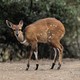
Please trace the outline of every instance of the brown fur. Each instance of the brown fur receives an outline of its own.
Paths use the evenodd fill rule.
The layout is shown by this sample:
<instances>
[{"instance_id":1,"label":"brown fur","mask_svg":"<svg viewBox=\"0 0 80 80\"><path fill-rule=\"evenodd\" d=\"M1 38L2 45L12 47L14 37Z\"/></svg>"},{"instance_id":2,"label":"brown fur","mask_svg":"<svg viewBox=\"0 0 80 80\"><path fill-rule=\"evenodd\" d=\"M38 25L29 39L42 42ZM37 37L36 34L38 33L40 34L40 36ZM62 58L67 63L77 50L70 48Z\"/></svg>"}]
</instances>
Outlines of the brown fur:
<instances>
[{"instance_id":1,"label":"brown fur","mask_svg":"<svg viewBox=\"0 0 80 80\"><path fill-rule=\"evenodd\" d=\"M14 33L18 40L19 42L20 40L21 44L24 39L24 38L27 40L25 41L28 41L23 44L27 44L27 42L32 46L31 47L31 49L29 58L28 62L27 69L28 70L31 57L33 52L35 51L37 63L36 66L36 71L38 68L38 58L37 57L38 53L37 55L38 49L38 43L46 43L51 44L53 48L58 49L59 55L59 65L58 69L60 69L62 61L63 47L61 43L60 42L60 41L63 37L65 33L65 29L62 23L58 20L54 18L44 18L46 19L41 19L33 23L28 26L26 26L25 31L25 37L24 36L23 38L23 34L21 30L18 29L22 29L23 23L21 20L18 25L15 25L8 21L6 21L7 25L14 30L15 30ZM57 55L55 55L51 69L54 67L56 60L55 62L56 56ZM18 35L17 37L16 33L17 31ZM12 26L9 26L10 25Z\"/></svg>"},{"instance_id":2,"label":"brown fur","mask_svg":"<svg viewBox=\"0 0 80 80\"><path fill-rule=\"evenodd\" d=\"M29 43L33 44L33 42L34 42L38 43L36 42L45 43L50 43L56 47L55 43L56 45L56 42L60 42L60 41L64 35L65 34L65 30L63 24L61 22L54 18L44 18L46 19L41 19L26 27L25 31L25 35L26 39L30 42Z\"/></svg>"}]
</instances>

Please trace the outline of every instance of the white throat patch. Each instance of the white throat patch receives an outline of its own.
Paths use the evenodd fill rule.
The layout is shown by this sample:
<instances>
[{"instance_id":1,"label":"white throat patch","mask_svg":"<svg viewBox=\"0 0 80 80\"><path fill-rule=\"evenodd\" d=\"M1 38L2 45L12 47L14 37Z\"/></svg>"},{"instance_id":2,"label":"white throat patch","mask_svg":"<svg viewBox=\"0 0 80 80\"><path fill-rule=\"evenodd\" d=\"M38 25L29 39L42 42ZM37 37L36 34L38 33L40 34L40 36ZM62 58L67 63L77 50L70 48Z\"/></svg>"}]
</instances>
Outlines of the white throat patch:
<instances>
[{"instance_id":1,"label":"white throat patch","mask_svg":"<svg viewBox=\"0 0 80 80\"><path fill-rule=\"evenodd\" d=\"M28 46L29 44L26 39L24 41L20 42L22 44Z\"/></svg>"},{"instance_id":2,"label":"white throat patch","mask_svg":"<svg viewBox=\"0 0 80 80\"><path fill-rule=\"evenodd\" d=\"M21 44L25 44L26 42L26 38L24 41L20 42Z\"/></svg>"}]
</instances>

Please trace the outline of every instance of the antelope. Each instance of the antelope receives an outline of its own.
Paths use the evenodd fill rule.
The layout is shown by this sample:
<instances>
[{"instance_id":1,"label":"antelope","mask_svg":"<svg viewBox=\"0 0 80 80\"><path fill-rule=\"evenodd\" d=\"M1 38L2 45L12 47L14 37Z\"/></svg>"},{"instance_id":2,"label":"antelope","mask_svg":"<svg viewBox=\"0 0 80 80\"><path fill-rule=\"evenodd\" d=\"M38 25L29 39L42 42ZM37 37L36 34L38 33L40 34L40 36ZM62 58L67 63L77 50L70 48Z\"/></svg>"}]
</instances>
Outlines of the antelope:
<instances>
[{"instance_id":1,"label":"antelope","mask_svg":"<svg viewBox=\"0 0 80 80\"><path fill-rule=\"evenodd\" d=\"M19 42L22 44L26 45L26 46L30 45L31 47L30 55L29 56L26 70L28 70L30 66L30 60L33 53L35 54L36 63L36 67L35 70L37 70L39 66L38 59L38 43L45 43L50 44L53 48L55 52L54 60L53 61L51 67L51 69L53 69L56 62L56 54L57 56L56 51L57 48L59 56L58 63L58 68L56 69L60 69L61 67L62 62L63 48L62 43L61 45L60 40L64 37L65 31L64 25L58 20L55 18L43 18L45 19L41 19L25 27L25 34L24 36L22 30L23 24L23 20L20 20L20 21L18 25L14 24L11 22L7 20L6 21L7 26L11 28L12 30L13 28L14 34Z\"/></svg>"}]
</instances>

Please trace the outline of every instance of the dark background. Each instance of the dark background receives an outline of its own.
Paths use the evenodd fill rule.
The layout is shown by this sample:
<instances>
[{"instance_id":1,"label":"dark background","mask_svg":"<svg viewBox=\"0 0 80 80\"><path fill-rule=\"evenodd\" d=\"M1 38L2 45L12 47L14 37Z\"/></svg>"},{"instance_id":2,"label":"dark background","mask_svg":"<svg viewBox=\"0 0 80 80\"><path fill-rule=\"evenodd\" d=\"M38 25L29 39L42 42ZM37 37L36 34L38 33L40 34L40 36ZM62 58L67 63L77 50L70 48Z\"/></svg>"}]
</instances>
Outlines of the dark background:
<instances>
[{"instance_id":1,"label":"dark background","mask_svg":"<svg viewBox=\"0 0 80 80\"><path fill-rule=\"evenodd\" d=\"M6 19L14 23L14 24L18 24L20 20L23 20L24 22L23 31L25 27L30 24L37 20L48 17L54 17L61 21L64 25L66 30L66 33L64 37L61 41L61 42L64 47L64 52L63 57L66 58L80 58L80 10L80 0L0 0L0 61L6 61L10 59L11 60L19 60L23 58L26 59L28 56L28 52L26 52L30 50L30 47L26 47L20 44L15 37L12 30L9 28L7 26L5 22ZM39 44L39 58L47 58L52 59L54 51L53 51L51 47L46 44ZM34 54L33 57L34 59Z\"/></svg>"}]
</instances>

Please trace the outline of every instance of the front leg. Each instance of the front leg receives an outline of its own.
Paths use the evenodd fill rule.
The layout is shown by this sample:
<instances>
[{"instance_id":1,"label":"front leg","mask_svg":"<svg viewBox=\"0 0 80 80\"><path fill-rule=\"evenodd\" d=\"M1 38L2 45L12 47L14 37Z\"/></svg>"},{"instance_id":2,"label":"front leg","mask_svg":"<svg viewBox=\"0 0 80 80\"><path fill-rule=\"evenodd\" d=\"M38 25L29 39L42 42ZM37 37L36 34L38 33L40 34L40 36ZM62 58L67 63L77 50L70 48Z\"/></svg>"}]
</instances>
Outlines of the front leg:
<instances>
[{"instance_id":1,"label":"front leg","mask_svg":"<svg viewBox=\"0 0 80 80\"><path fill-rule=\"evenodd\" d=\"M35 70L38 70L39 65L38 62L38 51L34 51L35 58L37 63L36 62L36 66Z\"/></svg>"},{"instance_id":2,"label":"front leg","mask_svg":"<svg viewBox=\"0 0 80 80\"><path fill-rule=\"evenodd\" d=\"M30 66L30 62L33 52L31 49L29 56L27 66L26 70L28 70Z\"/></svg>"}]
</instances>

